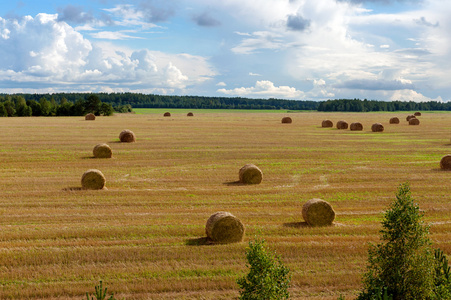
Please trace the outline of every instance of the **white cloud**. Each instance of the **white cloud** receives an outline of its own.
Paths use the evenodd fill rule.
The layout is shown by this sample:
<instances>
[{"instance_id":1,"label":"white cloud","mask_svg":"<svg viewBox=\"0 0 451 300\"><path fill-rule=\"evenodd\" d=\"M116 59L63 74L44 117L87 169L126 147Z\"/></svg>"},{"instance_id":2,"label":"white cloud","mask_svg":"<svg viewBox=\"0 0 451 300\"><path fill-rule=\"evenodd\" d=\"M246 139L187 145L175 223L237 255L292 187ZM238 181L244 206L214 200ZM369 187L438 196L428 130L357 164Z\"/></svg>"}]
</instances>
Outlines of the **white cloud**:
<instances>
[{"instance_id":1,"label":"white cloud","mask_svg":"<svg viewBox=\"0 0 451 300\"><path fill-rule=\"evenodd\" d=\"M231 95L251 97L268 98L294 98L299 99L304 98L304 92L300 91L293 87L285 86L275 86L273 82L266 80L256 82L255 86L246 88L247 87L242 87L229 90L225 89L218 89L217 91L224 94Z\"/></svg>"},{"instance_id":2,"label":"white cloud","mask_svg":"<svg viewBox=\"0 0 451 300\"><path fill-rule=\"evenodd\" d=\"M401 101L406 101L423 102L434 101L443 102L442 98L438 97L434 99L432 99L421 94L413 90L399 90L397 91L396 91L391 95L390 100L394 101L398 100Z\"/></svg>"},{"instance_id":3,"label":"white cloud","mask_svg":"<svg viewBox=\"0 0 451 300\"><path fill-rule=\"evenodd\" d=\"M249 72L249 76L262 76L262 75L257 73Z\"/></svg>"},{"instance_id":4,"label":"white cloud","mask_svg":"<svg viewBox=\"0 0 451 300\"><path fill-rule=\"evenodd\" d=\"M101 31L96 33L92 33L91 36L98 39L117 40L136 39L143 39L140 37L132 36L125 33L128 32L135 32L133 31Z\"/></svg>"},{"instance_id":5,"label":"white cloud","mask_svg":"<svg viewBox=\"0 0 451 300\"><path fill-rule=\"evenodd\" d=\"M226 86L228 85L224 82L219 82L215 85L218 86Z\"/></svg>"}]
</instances>

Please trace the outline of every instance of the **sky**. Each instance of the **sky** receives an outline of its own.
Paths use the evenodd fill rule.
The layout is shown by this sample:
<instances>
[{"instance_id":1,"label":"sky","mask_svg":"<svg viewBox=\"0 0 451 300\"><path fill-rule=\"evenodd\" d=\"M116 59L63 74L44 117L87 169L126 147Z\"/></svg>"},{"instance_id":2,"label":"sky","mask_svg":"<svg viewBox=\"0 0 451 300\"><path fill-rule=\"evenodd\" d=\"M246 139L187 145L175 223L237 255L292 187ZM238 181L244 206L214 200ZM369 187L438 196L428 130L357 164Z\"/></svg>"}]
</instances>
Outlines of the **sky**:
<instances>
[{"instance_id":1,"label":"sky","mask_svg":"<svg viewBox=\"0 0 451 300\"><path fill-rule=\"evenodd\" d=\"M56 0L0 1L0 93L117 92L133 92L149 94L292 99L296 100L361 99L392 101L450 101L451 95L451 1L437 0L151 0L80 0L76 1Z\"/></svg>"}]
</instances>

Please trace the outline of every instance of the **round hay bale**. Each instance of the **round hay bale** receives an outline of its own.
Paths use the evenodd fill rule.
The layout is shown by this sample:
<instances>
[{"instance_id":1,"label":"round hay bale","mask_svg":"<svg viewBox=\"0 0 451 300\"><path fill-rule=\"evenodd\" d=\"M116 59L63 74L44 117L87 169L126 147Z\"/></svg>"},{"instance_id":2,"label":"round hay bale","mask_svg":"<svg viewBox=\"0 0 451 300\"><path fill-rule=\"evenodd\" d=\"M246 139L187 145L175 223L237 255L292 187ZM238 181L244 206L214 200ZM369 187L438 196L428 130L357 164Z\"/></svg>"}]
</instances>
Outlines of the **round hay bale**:
<instances>
[{"instance_id":1,"label":"round hay bale","mask_svg":"<svg viewBox=\"0 0 451 300\"><path fill-rule=\"evenodd\" d=\"M90 169L85 172L82 176L81 182L83 190L84 189L95 190L104 189L105 187L106 180L102 172L96 169Z\"/></svg>"},{"instance_id":2,"label":"round hay bale","mask_svg":"<svg viewBox=\"0 0 451 300\"><path fill-rule=\"evenodd\" d=\"M441 159L440 164L440 168L444 170L451 170L451 155L446 155Z\"/></svg>"},{"instance_id":3,"label":"round hay bale","mask_svg":"<svg viewBox=\"0 0 451 300\"><path fill-rule=\"evenodd\" d=\"M193 116L195 115L191 112L190 112L186 115L189 116Z\"/></svg>"},{"instance_id":4,"label":"round hay bale","mask_svg":"<svg viewBox=\"0 0 451 300\"><path fill-rule=\"evenodd\" d=\"M410 121L410 119L415 118L417 118L413 115L409 115L406 117L406 121Z\"/></svg>"},{"instance_id":5,"label":"round hay bale","mask_svg":"<svg viewBox=\"0 0 451 300\"><path fill-rule=\"evenodd\" d=\"M333 127L333 122L330 120L323 120L322 123L322 127Z\"/></svg>"},{"instance_id":6,"label":"round hay bale","mask_svg":"<svg viewBox=\"0 0 451 300\"><path fill-rule=\"evenodd\" d=\"M392 124L399 124L400 122L399 118L397 117L391 117L389 123Z\"/></svg>"},{"instance_id":7,"label":"round hay bale","mask_svg":"<svg viewBox=\"0 0 451 300\"><path fill-rule=\"evenodd\" d=\"M351 131L362 131L363 129L363 125L359 122L353 122L355 123L351 123L350 128Z\"/></svg>"},{"instance_id":8,"label":"round hay bale","mask_svg":"<svg viewBox=\"0 0 451 300\"><path fill-rule=\"evenodd\" d=\"M384 130L384 126L380 123L374 123L371 128L373 132L383 132Z\"/></svg>"},{"instance_id":9,"label":"round hay bale","mask_svg":"<svg viewBox=\"0 0 451 300\"><path fill-rule=\"evenodd\" d=\"M164 117L170 117L171 115L171 113L169 112L165 112L164 115Z\"/></svg>"},{"instance_id":10,"label":"round hay bale","mask_svg":"<svg viewBox=\"0 0 451 300\"><path fill-rule=\"evenodd\" d=\"M112 149L107 144L103 143L101 144L97 144L93 149L93 154L95 158L111 158L112 156Z\"/></svg>"},{"instance_id":11,"label":"round hay bale","mask_svg":"<svg viewBox=\"0 0 451 300\"><path fill-rule=\"evenodd\" d=\"M284 123L292 123L292 119L289 117L283 117L281 122Z\"/></svg>"},{"instance_id":12,"label":"round hay bale","mask_svg":"<svg viewBox=\"0 0 451 300\"><path fill-rule=\"evenodd\" d=\"M420 120L416 118L411 118L409 121L409 125L418 125L420 124Z\"/></svg>"},{"instance_id":13,"label":"round hay bale","mask_svg":"<svg viewBox=\"0 0 451 300\"><path fill-rule=\"evenodd\" d=\"M421 116L421 112L416 112L415 111L414 116Z\"/></svg>"},{"instance_id":14,"label":"round hay bale","mask_svg":"<svg viewBox=\"0 0 451 300\"><path fill-rule=\"evenodd\" d=\"M337 129L348 129L348 123L345 121L341 120L339 121L338 121L336 125Z\"/></svg>"},{"instance_id":15,"label":"round hay bale","mask_svg":"<svg viewBox=\"0 0 451 300\"><path fill-rule=\"evenodd\" d=\"M135 142L136 138L135 139L135 134L131 131L127 129L125 129L120 133L119 138L121 142L125 142L129 143L131 142Z\"/></svg>"},{"instance_id":16,"label":"round hay bale","mask_svg":"<svg viewBox=\"0 0 451 300\"><path fill-rule=\"evenodd\" d=\"M242 167L239 171L239 181L244 184L260 184L262 180L263 174L261 170L256 166L253 164L246 164L246 165Z\"/></svg>"},{"instance_id":17,"label":"round hay bale","mask_svg":"<svg viewBox=\"0 0 451 300\"><path fill-rule=\"evenodd\" d=\"M327 202L321 199L315 198L306 202L303 206L302 211L302 215L305 221L311 226L327 226L332 224L335 218L335 213L331 205Z\"/></svg>"},{"instance_id":18,"label":"round hay bale","mask_svg":"<svg viewBox=\"0 0 451 300\"><path fill-rule=\"evenodd\" d=\"M85 120L95 120L96 118L96 116L94 114L90 113L89 113L85 116Z\"/></svg>"},{"instance_id":19,"label":"round hay bale","mask_svg":"<svg viewBox=\"0 0 451 300\"><path fill-rule=\"evenodd\" d=\"M245 231L245 227L241 221L230 213L228 212L216 212L215 214L211 215L207 221L205 229L208 238L218 243L228 243L241 242L243 239Z\"/></svg>"}]
</instances>

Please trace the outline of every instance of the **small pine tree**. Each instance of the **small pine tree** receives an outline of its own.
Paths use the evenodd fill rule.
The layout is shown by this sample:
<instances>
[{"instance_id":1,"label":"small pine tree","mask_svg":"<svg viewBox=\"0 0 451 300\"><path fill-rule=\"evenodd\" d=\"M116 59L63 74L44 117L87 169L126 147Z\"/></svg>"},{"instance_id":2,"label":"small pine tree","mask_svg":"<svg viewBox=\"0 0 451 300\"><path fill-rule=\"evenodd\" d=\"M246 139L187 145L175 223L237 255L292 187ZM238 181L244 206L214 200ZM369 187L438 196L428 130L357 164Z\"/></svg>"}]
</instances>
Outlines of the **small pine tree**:
<instances>
[{"instance_id":1,"label":"small pine tree","mask_svg":"<svg viewBox=\"0 0 451 300\"><path fill-rule=\"evenodd\" d=\"M375 245L370 245L367 271L364 277L364 290L357 299L361 300L374 299L374 295L385 289L395 299L430 299L434 297L435 283L435 268L436 264L428 233L429 228L420 221L423 215L420 211L418 206L411 197L410 188L408 182L400 185L396 195L396 199L385 213L381 233L382 242Z\"/></svg>"},{"instance_id":2,"label":"small pine tree","mask_svg":"<svg viewBox=\"0 0 451 300\"><path fill-rule=\"evenodd\" d=\"M268 300L289 299L289 294L288 289L290 282L289 269L283 265L279 256L271 253L265 248L264 240L257 240L254 242L249 242L249 246L246 251L247 265L250 269L249 273L244 277L238 279L237 283L240 287L240 295L239 299L244 300Z\"/></svg>"}]
</instances>

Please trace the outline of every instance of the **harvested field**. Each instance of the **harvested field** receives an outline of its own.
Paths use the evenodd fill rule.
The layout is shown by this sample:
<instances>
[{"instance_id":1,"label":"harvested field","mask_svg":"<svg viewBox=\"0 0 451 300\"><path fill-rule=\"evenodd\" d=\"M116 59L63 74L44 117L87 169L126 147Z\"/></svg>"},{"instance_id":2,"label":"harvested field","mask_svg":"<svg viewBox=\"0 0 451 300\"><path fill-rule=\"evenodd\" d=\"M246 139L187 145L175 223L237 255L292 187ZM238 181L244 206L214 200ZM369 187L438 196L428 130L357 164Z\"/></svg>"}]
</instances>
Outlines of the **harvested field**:
<instances>
[{"instance_id":1,"label":"harvested field","mask_svg":"<svg viewBox=\"0 0 451 300\"><path fill-rule=\"evenodd\" d=\"M54 117L0 118L1 133L0 158L2 162L0 201L0 299L84 299L86 292L92 292L99 279L119 299L231 299L238 296L237 278L247 274L245 248L256 235L266 240L268 247L279 254L292 275L291 299L334 300L341 294L353 300L362 286L361 278L366 266L368 242L378 242L382 213L392 200L400 183L409 181L413 196L425 214L424 220L430 225L433 243L451 257L451 178L449 171L441 171L439 161L451 151L449 138L451 114L423 112L420 126L409 126L406 121L394 126L386 126L392 113L289 113L294 122L289 126L280 126L281 113L194 111L196 118L186 118L187 111L170 110L174 119L162 125L163 111L148 110L149 114L120 114L87 122L81 117ZM211 245L205 243L205 222L209 215L224 210L238 217L246 226L246 234L242 243ZM331 204L336 214L332 227L305 227L301 214L303 203L314 198L320 198ZM251 161L264 171L264 180L258 185L236 185L238 168ZM79 177L88 169L100 169L107 179L108 190L81 190ZM324 130L318 125L324 119L343 120L359 120L366 130L355 132L347 130ZM92 159L89 150L101 141L114 147L114 159ZM125 128L131 128L140 142L131 144L118 142L118 133ZM385 119L383 135L370 132L371 125Z\"/></svg>"}]
</instances>

